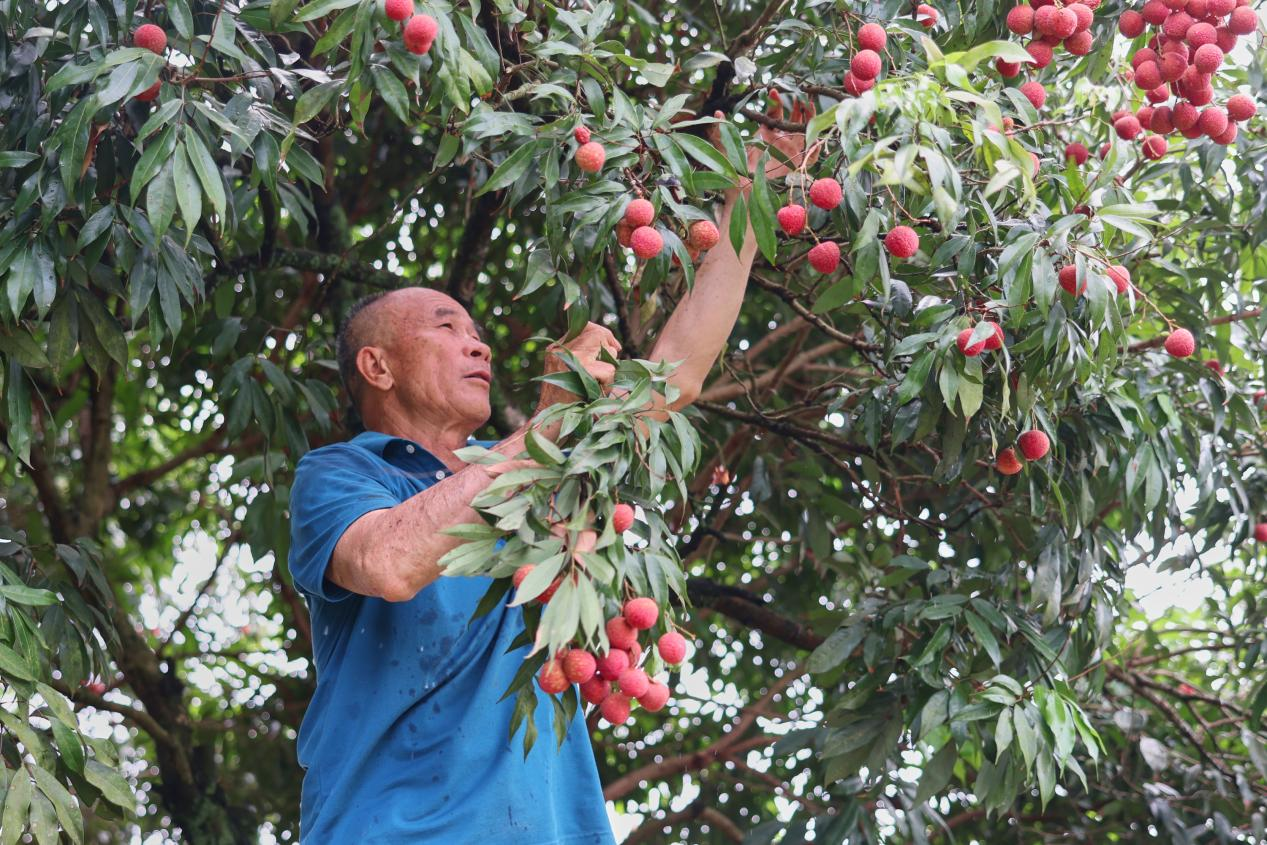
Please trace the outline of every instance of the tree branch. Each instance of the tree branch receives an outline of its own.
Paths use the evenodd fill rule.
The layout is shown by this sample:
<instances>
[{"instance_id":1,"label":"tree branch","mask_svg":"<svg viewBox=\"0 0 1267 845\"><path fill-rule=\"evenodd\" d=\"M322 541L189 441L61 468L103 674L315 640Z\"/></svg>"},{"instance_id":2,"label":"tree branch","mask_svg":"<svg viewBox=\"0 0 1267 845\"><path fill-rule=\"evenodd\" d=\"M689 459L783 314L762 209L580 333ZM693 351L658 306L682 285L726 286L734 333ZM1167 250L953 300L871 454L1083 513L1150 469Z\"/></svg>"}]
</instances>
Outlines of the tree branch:
<instances>
[{"instance_id":1,"label":"tree branch","mask_svg":"<svg viewBox=\"0 0 1267 845\"><path fill-rule=\"evenodd\" d=\"M1256 318L1262 314L1262 308L1255 308L1232 314L1213 318L1208 322L1209 326L1222 325ZM1131 344L1128 348L1129 352L1135 353L1164 346L1166 335L1160 335L1147 341L1141 341Z\"/></svg>"}]
</instances>

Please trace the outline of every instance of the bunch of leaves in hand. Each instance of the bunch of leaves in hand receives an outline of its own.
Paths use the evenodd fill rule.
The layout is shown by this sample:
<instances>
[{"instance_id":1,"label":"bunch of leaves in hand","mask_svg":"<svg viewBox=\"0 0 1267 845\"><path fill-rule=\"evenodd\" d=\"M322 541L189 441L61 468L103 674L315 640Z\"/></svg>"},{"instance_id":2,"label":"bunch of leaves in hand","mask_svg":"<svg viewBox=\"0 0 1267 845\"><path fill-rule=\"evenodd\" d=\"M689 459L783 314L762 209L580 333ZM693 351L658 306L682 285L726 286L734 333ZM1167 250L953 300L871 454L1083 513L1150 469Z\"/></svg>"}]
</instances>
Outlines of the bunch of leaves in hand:
<instances>
[{"instance_id":1,"label":"bunch of leaves in hand","mask_svg":"<svg viewBox=\"0 0 1267 845\"><path fill-rule=\"evenodd\" d=\"M559 353L569 370L541 377L583 398L544 409L533 421L538 428L561 423L557 444L531 430L526 440L527 454L538 464L500 474L472 503L487 523L458 526L448 532L468 540L440 560L446 575L484 575L496 578L476 613L486 613L512 591L511 576L522 567L532 567L515 591L511 605L524 607L526 626L522 641L534 643L530 655L508 691L521 690L521 703L535 705L531 675L548 658L573 645L603 653L610 648L603 622L632 595L650 596L667 612L660 615L666 627L672 624L671 602L685 602L686 584L663 508L687 497L684 481L695 470L700 450L697 434L680 412L652 409L653 394L662 396L666 406L676 398L677 390L667 381L674 364L636 360L618 361L611 389L607 394L566 349ZM640 506L644 517L623 534L613 528L612 513L618 503ZM479 446L458 451L461 458L476 463L502 461L505 457ZM627 546L627 535L638 539Z\"/></svg>"}]
</instances>

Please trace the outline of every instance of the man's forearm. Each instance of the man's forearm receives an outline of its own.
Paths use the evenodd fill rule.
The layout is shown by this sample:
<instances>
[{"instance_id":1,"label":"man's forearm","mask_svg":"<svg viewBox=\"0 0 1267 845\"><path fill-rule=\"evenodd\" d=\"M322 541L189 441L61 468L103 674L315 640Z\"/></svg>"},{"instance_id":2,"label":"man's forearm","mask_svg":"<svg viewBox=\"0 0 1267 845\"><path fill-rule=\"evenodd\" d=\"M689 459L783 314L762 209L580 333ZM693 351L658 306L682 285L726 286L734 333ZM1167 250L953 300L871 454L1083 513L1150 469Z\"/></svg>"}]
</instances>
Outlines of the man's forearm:
<instances>
[{"instance_id":1,"label":"man's forearm","mask_svg":"<svg viewBox=\"0 0 1267 845\"><path fill-rule=\"evenodd\" d=\"M378 596L393 601L406 601L443 575L438 563L445 554L465 541L442 532L446 529L460 524L481 522L482 518L471 506L473 499L488 486L497 473L497 469L471 463L394 507L370 513L356 522L341 538L330 566L330 578L337 584L360 594ZM512 458L521 453L526 432L524 427L490 449Z\"/></svg>"},{"instance_id":2,"label":"man's forearm","mask_svg":"<svg viewBox=\"0 0 1267 845\"><path fill-rule=\"evenodd\" d=\"M722 236L720 242L708 252L695 275L693 288L679 303L662 330L650 354L650 359L658 361L682 361L671 381L683 394L677 406L688 404L695 399L731 332L740 311L757 247L750 221L745 222L745 236L742 251L737 254L730 241L729 228L734 202L728 200L718 223Z\"/></svg>"}]
</instances>

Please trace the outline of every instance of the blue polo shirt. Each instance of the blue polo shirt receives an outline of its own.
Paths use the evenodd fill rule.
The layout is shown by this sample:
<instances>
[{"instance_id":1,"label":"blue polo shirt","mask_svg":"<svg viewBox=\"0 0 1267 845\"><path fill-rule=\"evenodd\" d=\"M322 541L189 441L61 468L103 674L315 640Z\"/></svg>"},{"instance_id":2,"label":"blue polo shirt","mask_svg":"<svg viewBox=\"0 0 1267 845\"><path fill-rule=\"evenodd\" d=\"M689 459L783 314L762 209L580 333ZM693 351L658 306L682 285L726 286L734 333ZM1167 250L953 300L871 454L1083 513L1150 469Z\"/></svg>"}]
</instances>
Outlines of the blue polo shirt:
<instances>
[{"instance_id":1,"label":"blue polo shirt","mask_svg":"<svg viewBox=\"0 0 1267 845\"><path fill-rule=\"evenodd\" d=\"M317 685L299 732L298 759L305 772L301 800L301 840L312 845L386 845L426 843L497 845L614 845L587 727L578 711L559 750L552 729L553 707L544 693L538 693L537 741L525 759L522 748L522 726L512 742L508 735L515 697L498 702L527 653L527 646L506 652L523 627L522 612L503 605L471 623L471 615L492 579L444 576L404 603L352 593L324 577L337 541L349 526L368 511L394 507L449 475L442 464L416 442L377 432L365 432L348 441L307 452L297 466L290 501L291 532L290 571L310 610Z\"/></svg>"}]
</instances>

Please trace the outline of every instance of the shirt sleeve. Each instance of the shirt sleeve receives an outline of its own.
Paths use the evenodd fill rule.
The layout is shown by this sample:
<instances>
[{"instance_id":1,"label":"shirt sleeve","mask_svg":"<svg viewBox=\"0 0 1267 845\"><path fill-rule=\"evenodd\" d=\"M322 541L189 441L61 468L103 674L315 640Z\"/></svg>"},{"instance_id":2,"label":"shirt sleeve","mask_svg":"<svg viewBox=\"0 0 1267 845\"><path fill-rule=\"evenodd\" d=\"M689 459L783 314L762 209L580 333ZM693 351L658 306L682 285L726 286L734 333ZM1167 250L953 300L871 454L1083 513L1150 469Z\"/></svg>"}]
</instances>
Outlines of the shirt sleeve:
<instances>
[{"instance_id":1,"label":"shirt sleeve","mask_svg":"<svg viewBox=\"0 0 1267 845\"><path fill-rule=\"evenodd\" d=\"M289 566L294 583L305 594L333 602L348 598L355 593L334 583L325 576L336 545L346 530L360 517L372 511L394 507L402 502L382 480L383 465L370 454L355 446L332 446L310 452L301 459L297 467L290 497L291 543Z\"/></svg>"}]
</instances>

